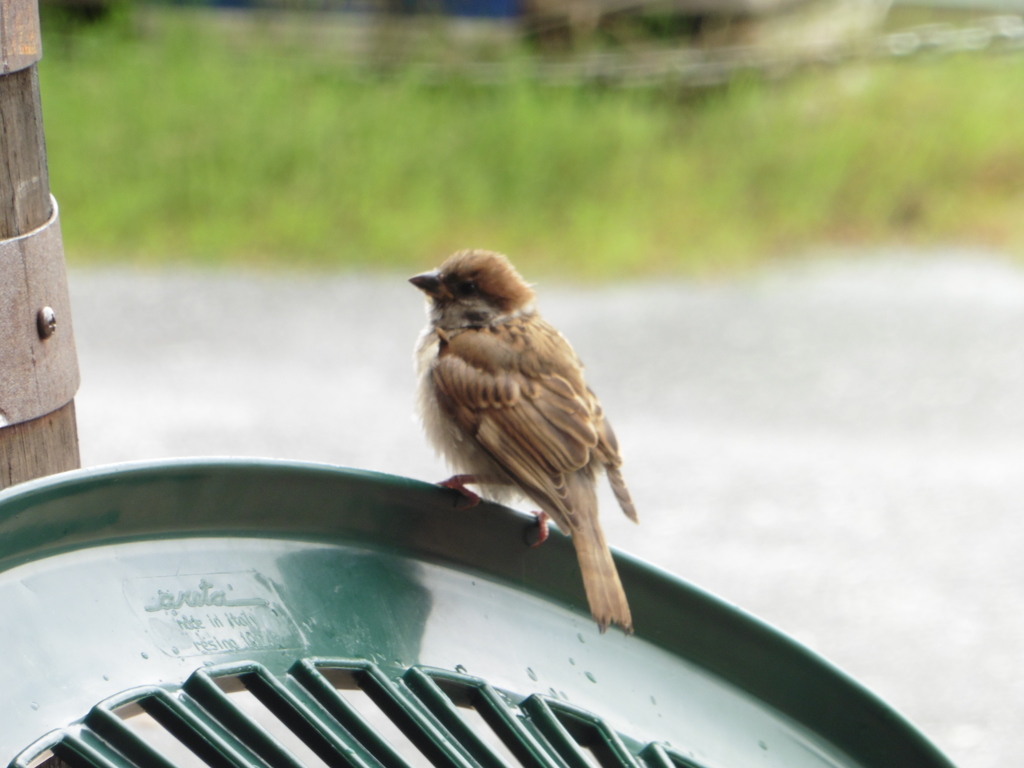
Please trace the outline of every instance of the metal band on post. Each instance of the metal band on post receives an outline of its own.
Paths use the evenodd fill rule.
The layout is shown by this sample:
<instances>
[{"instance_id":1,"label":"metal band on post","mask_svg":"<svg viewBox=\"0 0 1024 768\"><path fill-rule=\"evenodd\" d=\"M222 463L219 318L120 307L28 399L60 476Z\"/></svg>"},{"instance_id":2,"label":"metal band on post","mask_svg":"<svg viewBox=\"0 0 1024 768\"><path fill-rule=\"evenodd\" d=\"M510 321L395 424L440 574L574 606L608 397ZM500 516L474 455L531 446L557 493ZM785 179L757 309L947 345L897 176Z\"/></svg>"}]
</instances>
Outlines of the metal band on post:
<instances>
[{"instance_id":1,"label":"metal band on post","mask_svg":"<svg viewBox=\"0 0 1024 768\"><path fill-rule=\"evenodd\" d=\"M0 427L31 420L55 411L70 402L78 389L80 379L71 320L71 313L57 205L51 196L53 211L51 218L41 227L22 236L0 241L0 273L6 277L0 284Z\"/></svg>"},{"instance_id":2,"label":"metal band on post","mask_svg":"<svg viewBox=\"0 0 1024 768\"><path fill-rule=\"evenodd\" d=\"M3 0L0 4L0 74L5 74L27 68L41 59L42 52L38 5L34 2L10 2Z\"/></svg>"}]
</instances>

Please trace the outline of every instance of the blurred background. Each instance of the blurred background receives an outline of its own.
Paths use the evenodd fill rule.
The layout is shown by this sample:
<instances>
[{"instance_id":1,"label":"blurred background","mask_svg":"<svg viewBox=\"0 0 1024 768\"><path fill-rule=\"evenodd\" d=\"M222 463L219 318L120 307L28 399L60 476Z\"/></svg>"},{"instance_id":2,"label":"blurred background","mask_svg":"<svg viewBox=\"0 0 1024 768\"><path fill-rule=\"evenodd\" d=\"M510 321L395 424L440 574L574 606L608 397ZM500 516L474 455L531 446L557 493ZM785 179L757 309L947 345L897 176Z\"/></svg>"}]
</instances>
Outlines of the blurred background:
<instances>
[{"instance_id":1,"label":"blurred background","mask_svg":"<svg viewBox=\"0 0 1024 768\"><path fill-rule=\"evenodd\" d=\"M1024 3L1011 0L298 0L164 4L126 0L43 0L44 57L39 69L52 190L60 203L83 385L76 400L83 464L196 455L253 455L330 462L437 481L446 476L413 420L412 344L424 320L422 298L404 280L467 245L503 250L538 288L541 310L572 339L619 434L642 524L634 528L602 497L610 541L770 621L840 666L907 716L963 768L993 768L1018 762L1024 695L1024 470Z\"/></svg>"},{"instance_id":2,"label":"blurred background","mask_svg":"<svg viewBox=\"0 0 1024 768\"><path fill-rule=\"evenodd\" d=\"M510 252L524 271L601 279L621 276L718 274L832 245L971 243L1019 254L1023 250L1024 106L1018 91L1024 67L1021 3L944 2L893 5L883 0L591 0L310 0L255 0L247 7L142 5L133 0L43 0L45 57L41 75L52 182L65 209L64 234L71 264L123 263L414 269L470 242Z\"/></svg>"}]
</instances>

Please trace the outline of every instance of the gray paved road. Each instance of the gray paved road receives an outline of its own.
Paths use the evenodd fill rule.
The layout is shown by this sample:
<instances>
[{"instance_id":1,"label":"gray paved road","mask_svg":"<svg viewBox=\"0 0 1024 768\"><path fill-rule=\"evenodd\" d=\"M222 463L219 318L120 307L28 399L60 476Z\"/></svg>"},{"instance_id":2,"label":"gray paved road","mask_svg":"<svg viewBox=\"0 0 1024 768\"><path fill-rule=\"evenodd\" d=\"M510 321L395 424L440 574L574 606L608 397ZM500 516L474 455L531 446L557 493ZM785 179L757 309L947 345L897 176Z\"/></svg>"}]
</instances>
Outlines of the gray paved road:
<instances>
[{"instance_id":1,"label":"gray paved road","mask_svg":"<svg viewBox=\"0 0 1024 768\"><path fill-rule=\"evenodd\" d=\"M638 283L593 290L541 284L541 308L575 343L623 443L627 476L641 513L642 527L629 525L604 495L606 527L613 542L763 617L844 668L917 724L963 768L995 768L1019 763L1024 691L1024 272L984 256L951 253L924 260L890 253L714 283ZM411 347L423 320L421 299L403 277L290 277L75 271L70 278L84 383L77 401L84 464L190 455L253 455L324 461L437 480L445 471L426 448L412 417Z\"/></svg>"}]
</instances>

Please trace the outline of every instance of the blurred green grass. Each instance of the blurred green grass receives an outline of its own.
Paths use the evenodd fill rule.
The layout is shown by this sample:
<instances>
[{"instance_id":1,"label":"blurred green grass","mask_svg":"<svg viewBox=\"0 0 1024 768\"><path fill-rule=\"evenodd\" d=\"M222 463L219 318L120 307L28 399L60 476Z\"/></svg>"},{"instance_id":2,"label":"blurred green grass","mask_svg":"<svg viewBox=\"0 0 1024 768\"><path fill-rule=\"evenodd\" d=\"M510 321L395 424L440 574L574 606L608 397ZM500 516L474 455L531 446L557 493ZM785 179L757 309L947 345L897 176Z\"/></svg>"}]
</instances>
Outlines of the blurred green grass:
<instances>
[{"instance_id":1,"label":"blurred green grass","mask_svg":"<svg viewBox=\"0 0 1024 768\"><path fill-rule=\"evenodd\" d=\"M381 76L325 52L283 43L257 25L241 38L191 13L162 12L144 26L123 21L49 33L44 19L44 56L40 72L52 188L61 205L65 248L71 264L127 263L419 269L459 247L478 246L507 251L529 274L559 272L597 278L645 274L704 274L732 270L835 246L968 244L1024 253L1024 57L978 55L855 64L812 70L778 83L742 76L727 87L684 96L677 88L609 89L591 85L549 86L514 74L502 85L476 85L460 79L432 83L414 65Z\"/></svg>"}]
</instances>

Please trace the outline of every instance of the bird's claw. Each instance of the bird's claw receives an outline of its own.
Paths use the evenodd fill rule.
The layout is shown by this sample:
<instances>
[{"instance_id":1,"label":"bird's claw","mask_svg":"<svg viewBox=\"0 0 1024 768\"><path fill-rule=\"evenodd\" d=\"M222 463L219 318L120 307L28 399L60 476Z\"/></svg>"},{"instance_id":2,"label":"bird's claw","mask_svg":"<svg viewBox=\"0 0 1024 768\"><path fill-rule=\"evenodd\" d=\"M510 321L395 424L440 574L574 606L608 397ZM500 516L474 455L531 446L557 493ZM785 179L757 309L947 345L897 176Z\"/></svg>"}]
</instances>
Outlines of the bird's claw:
<instances>
[{"instance_id":1,"label":"bird's claw","mask_svg":"<svg viewBox=\"0 0 1024 768\"><path fill-rule=\"evenodd\" d=\"M539 546L549 537L549 522L550 518L546 512L541 511L536 513L536 522L528 528L525 534L526 543L533 549Z\"/></svg>"},{"instance_id":2,"label":"bird's claw","mask_svg":"<svg viewBox=\"0 0 1024 768\"><path fill-rule=\"evenodd\" d=\"M480 503L481 499L479 495L465 487L467 483L473 483L476 479L474 475L455 475L448 479L438 483L439 486L455 490L466 498L455 506L458 508L463 509L472 508Z\"/></svg>"}]
</instances>

